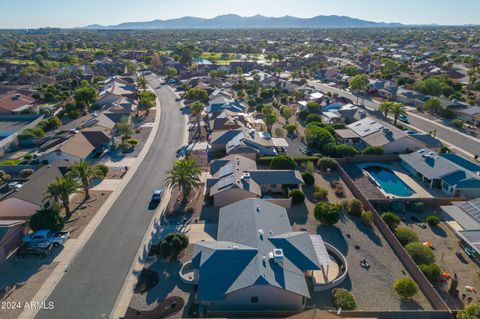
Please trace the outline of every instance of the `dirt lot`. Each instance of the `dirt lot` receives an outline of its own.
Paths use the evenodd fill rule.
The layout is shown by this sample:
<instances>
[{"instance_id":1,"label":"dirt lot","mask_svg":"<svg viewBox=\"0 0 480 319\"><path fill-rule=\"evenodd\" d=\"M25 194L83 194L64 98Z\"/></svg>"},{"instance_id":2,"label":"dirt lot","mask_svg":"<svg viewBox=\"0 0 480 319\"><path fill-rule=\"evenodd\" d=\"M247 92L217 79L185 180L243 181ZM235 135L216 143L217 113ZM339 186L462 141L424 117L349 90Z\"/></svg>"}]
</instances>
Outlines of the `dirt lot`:
<instances>
[{"instance_id":1,"label":"dirt lot","mask_svg":"<svg viewBox=\"0 0 480 319\"><path fill-rule=\"evenodd\" d=\"M349 275L341 286L351 291L356 298L359 310L409 310L432 309L430 303L420 291L412 301L403 301L397 296L392 287L395 280L402 277L409 277L409 275L395 254L378 229L366 226L356 217L351 217L344 214L336 225L332 226L319 225L313 216L314 203L310 200L313 187L307 187L305 191L307 198L306 204L296 206L288 212L293 230L305 230L312 234L320 234L324 240L339 249L346 257L349 269ZM336 173L332 173L326 178L319 174L315 174L317 185L329 190L328 200L334 202L354 198L346 187L344 197L338 198L334 193L328 181L332 178L336 179ZM322 309L332 309L331 291L313 294L309 305ZM371 265L370 271L363 269L359 264L365 258Z\"/></svg>"},{"instance_id":2,"label":"dirt lot","mask_svg":"<svg viewBox=\"0 0 480 319\"><path fill-rule=\"evenodd\" d=\"M471 296L474 300L478 299L478 295L469 294L465 289L466 285L480 288L480 282L479 278L480 268L461 248L459 244L459 240L455 233L451 230L445 222L442 222L437 226L422 228L417 224L425 222L426 216L433 214L441 209L433 207L434 208L426 208L422 213L410 211L400 215L403 221L403 224L413 229L418 235L420 241L429 241L432 243L436 258L435 264L438 264L443 272L448 272L452 275L457 274L459 281L458 287L460 296L464 293L468 296ZM450 281L444 280L440 280L434 285L442 297L452 309L462 309L467 300L463 300L450 296L447 292L450 286ZM457 251L461 253L460 257L456 255Z\"/></svg>"}]
</instances>

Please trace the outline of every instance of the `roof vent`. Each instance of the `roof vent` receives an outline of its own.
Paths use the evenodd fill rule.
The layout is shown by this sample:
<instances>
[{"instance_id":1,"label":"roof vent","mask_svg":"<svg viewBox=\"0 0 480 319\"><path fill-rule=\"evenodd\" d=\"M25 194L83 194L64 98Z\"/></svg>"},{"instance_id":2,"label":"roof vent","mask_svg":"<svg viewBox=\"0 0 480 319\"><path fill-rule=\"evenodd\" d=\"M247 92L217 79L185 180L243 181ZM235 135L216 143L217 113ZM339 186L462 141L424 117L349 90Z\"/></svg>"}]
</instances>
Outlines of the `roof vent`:
<instances>
[{"instance_id":1,"label":"roof vent","mask_svg":"<svg viewBox=\"0 0 480 319\"><path fill-rule=\"evenodd\" d=\"M232 249L237 250L239 249L239 246L235 245L232 247Z\"/></svg>"},{"instance_id":2,"label":"roof vent","mask_svg":"<svg viewBox=\"0 0 480 319\"><path fill-rule=\"evenodd\" d=\"M284 258L284 254L282 249L274 249L273 252L273 258L274 262L279 264L283 263Z\"/></svg>"},{"instance_id":3,"label":"roof vent","mask_svg":"<svg viewBox=\"0 0 480 319\"><path fill-rule=\"evenodd\" d=\"M245 179L249 179L250 177L250 173L246 173L246 171L243 175L244 180Z\"/></svg>"},{"instance_id":4,"label":"roof vent","mask_svg":"<svg viewBox=\"0 0 480 319\"><path fill-rule=\"evenodd\" d=\"M260 238L261 239L263 239L264 232L263 229L259 229L258 234L259 232Z\"/></svg>"}]
</instances>

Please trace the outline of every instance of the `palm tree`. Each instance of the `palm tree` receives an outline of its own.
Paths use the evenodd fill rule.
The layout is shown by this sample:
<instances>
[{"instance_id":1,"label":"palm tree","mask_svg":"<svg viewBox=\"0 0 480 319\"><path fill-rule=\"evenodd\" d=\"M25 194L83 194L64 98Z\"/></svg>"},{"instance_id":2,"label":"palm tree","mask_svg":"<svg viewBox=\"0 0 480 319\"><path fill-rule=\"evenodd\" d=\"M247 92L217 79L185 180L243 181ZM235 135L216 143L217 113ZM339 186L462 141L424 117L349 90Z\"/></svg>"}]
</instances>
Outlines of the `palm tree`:
<instances>
[{"instance_id":1,"label":"palm tree","mask_svg":"<svg viewBox=\"0 0 480 319\"><path fill-rule=\"evenodd\" d=\"M388 116L388 115L392 109L393 103L389 101L385 101L387 102L383 102L379 107L378 110L382 112L385 118L389 117Z\"/></svg>"},{"instance_id":2,"label":"palm tree","mask_svg":"<svg viewBox=\"0 0 480 319\"><path fill-rule=\"evenodd\" d=\"M92 166L85 160L81 160L81 161L72 166L67 176L74 178L79 180L84 192L86 201L90 198L89 188L89 184L92 179L97 178L105 178L104 172L103 172L98 165Z\"/></svg>"},{"instance_id":3,"label":"palm tree","mask_svg":"<svg viewBox=\"0 0 480 319\"><path fill-rule=\"evenodd\" d=\"M425 106L427 110L430 110L431 114L433 114L437 112L440 108L441 107L441 103L439 99L436 97L431 97L430 99L426 101Z\"/></svg>"},{"instance_id":4,"label":"palm tree","mask_svg":"<svg viewBox=\"0 0 480 319\"><path fill-rule=\"evenodd\" d=\"M278 115L273 109L272 105L267 105L263 107L262 112L264 116L263 115L263 119L267 127L267 131L270 133L271 133L273 125L278 121Z\"/></svg>"},{"instance_id":5,"label":"palm tree","mask_svg":"<svg viewBox=\"0 0 480 319\"><path fill-rule=\"evenodd\" d=\"M193 159L184 159L182 160L177 160L175 163L173 168L168 173L168 175L165 181L166 186L172 188L178 187L178 189L182 191L183 195L182 203L186 204L189 198L190 192L192 188L197 188L200 182L200 178L201 170Z\"/></svg>"},{"instance_id":6,"label":"palm tree","mask_svg":"<svg viewBox=\"0 0 480 319\"><path fill-rule=\"evenodd\" d=\"M405 107L403 104L399 103L394 103L391 110L394 116L394 125L397 125L397 121L400 116L402 115L406 115L406 112Z\"/></svg>"},{"instance_id":7,"label":"palm tree","mask_svg":"<svg viewBox=\"0 0 480 319\"><path fill-rule=\"evenodd\" d=\"M196 120L200 131L201 133L201 117L203 110L204 112L204 107L203 103L199 101L195 101L195 102L191 104L190 108L192 115L196 116Z\"/></svg>"},{"instance_id":8,"label":"palm tree","mask_svg":"<svg viewBox=\"0 0 480 319\"><path fill-rule=\"evenodd\" d=\"M65 210L66 217L70 218L72 214L69 207L69 196L74 193L78 192L79 185L77 181L69 176L64 177L57 177L55 181L48 186L45 199L53 199L56 203L61 202Z\"/></svg>"}]
</instances>

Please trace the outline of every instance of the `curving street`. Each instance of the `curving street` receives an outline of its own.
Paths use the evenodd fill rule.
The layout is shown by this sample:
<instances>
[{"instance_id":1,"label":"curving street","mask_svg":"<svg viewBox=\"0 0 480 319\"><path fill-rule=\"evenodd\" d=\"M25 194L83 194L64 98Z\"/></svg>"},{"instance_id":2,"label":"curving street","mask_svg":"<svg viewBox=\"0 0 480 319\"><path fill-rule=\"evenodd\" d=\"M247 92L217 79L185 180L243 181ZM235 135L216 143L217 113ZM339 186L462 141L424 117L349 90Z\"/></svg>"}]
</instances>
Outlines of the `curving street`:
<instances>
[{"instance_id":1,"label":"curving street","mask_svg":"<svg viewBox=\"0 0 480 319\"><path fill-rule=\"evenodd\" d=\"M153 190L163 186L166 170L170 169L175 159L175 154L182 144L185 130L185 123L184 118L180 111L180 105L175 100L175 94L167 87L156 88L160 85L159 79L151 75L147 78L159 97L161 105L160 125L152 145L146 156L133 177L91 237L69 266L68 271L51 294L49 300L54 302L54 310L41 310L35 318L55 319L74 318L108 318L113 308L154 214L154 211L148 209Z\"/></svg>"}]
</instances>

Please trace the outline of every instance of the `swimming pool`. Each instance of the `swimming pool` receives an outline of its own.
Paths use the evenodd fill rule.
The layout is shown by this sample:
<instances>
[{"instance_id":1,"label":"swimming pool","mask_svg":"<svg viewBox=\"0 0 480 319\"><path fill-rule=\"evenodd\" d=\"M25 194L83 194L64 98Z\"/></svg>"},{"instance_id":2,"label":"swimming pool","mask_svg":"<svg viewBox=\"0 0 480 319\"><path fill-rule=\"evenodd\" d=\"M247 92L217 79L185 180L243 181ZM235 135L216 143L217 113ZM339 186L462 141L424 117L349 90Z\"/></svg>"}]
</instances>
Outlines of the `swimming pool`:
<instances>
[{"instance_id":1,"label":"swimming pool","mask_svg":"<svg viewBox=\"0 0 480 319\"><path fill-rule=\"evenodd\" d=\"M385 192L399 197L408 197L412 196L415 192L397 176L389 169L384 167L378 166L370 166L363 168L375 181Z\"/></svg>"}]
</instances>

